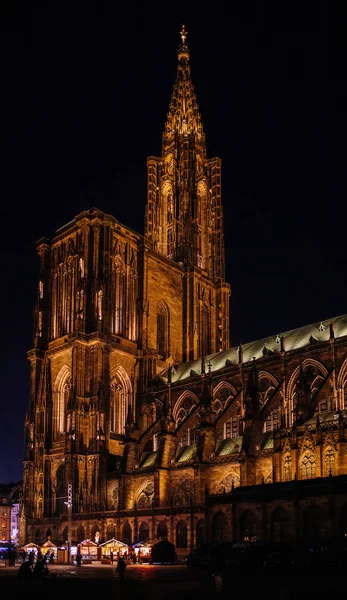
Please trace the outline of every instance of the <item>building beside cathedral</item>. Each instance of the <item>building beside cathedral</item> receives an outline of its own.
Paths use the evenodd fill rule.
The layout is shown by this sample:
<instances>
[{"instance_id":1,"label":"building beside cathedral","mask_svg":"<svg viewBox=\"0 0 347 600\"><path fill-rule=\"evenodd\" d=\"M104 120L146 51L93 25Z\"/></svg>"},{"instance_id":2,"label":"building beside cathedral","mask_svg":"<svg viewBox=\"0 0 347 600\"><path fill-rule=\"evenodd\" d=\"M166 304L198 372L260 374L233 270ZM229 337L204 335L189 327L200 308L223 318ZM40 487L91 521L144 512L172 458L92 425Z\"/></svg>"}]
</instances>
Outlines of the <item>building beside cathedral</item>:
<instances>
[{"instance_id":1,"label":"building beside cathedral","mask_svg":"<svg viewBox=\"0 0 347 600\"><path fill-rule=\"evenodd\" d=\"M83 212L57 231L52 240L40 239L37 245L40 262L33 345L27 356L31 365L30 400L25 422L25 447L20 542L43 543L49 537L56 543L77 543L87 538L105 540L114 537L130 545L148 538L168 538L182 556L195 544L213 540L242 540L246 537L277 541L293 541L308 537L343 535L347 530L347 314L238 347L229 347L229 308L230 286L225 280L225 268L220 158L207 158L206 142L191 78L185 27L181 28L177 73L162 140L161 156L148 158L148 190L143 237L117 221L115 217L95 208Z\"/></svg>"}]
</instances>

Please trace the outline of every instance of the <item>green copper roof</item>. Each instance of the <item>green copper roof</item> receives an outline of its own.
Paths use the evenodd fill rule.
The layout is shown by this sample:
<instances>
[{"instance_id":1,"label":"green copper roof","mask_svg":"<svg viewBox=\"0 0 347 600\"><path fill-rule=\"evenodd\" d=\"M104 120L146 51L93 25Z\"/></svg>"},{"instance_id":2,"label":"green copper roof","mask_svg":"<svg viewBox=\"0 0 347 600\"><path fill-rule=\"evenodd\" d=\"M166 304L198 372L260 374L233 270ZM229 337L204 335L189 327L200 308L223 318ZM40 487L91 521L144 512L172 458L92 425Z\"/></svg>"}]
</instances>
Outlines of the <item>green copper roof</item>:
<instances>
[{"instance_id":1,"label":"green copper roof","mask_svg":"<svg viewBox=\"0 0 347 600\"><path fill-rule=\"evenodd\" d=\"M274 432L273 431L269 431L265 433L263 433L263 435L261 445L261 449L264 450L269 449L273 449L274 444L273 435Z\"/></svg>"},{"instance_id":2,"label":"green copper roof","mask_svg":"<svg viewBox=\"0 0 347 600\"><path fill-rule=\"evenodd\" d=\"M319 342L328 342L330 334L330 322L333 325L335 338L347 336L347 314L336 317L282 333L279 333L269 337L242 345L243 363L262 358L267 354L275 354L279 355L281 350L281 337L284 341L285 351L295 350ZM212 372L217 371L225 367L228 360L228 365L237 365L239 360L238 351L236 346L224 351L210 355L205 357L205 365L211 364L211 368ZM192 370L199 375L201 372L201 358L196 360L182 363L174 370L172 370L172 383L189 378ZM167 380L167 374L163 374L163 379Z\"/></svg>"},{"instance_id":3,"label":"green copper roof","mask_svg":"<svg viewBox=\"0 0 347 600\"><path fill-rule=\"evenodd\" d=\"M155 466L157 455L157 451L153 451L151 452L146 452L142 453L140 463L140 468L149 467Z\"/></svg>"},{"instance_id":4,"label":"green copper roof","mask_svg":"<svg viewBox=\"0 0 347 600\"><path fill-rule=\"evenodd\" d=\"M177 463L181 463L189 460L193 460L195 458L196 452L196 446L194 443L193 445L181 447L178 451L177 455L176 456L176 461Z\"/></svg>"},{"instance_id":5,"label":"green copper roof","mask_svg":"<svg viewBox=\"0 0 347 600\"><path fill-rule=\"evenodd\" d=\"M225 456L235 454L239 454L241 450L242 446L242 437L235 437L217 441L215 456Z\"/></svg>"}]
</instances>

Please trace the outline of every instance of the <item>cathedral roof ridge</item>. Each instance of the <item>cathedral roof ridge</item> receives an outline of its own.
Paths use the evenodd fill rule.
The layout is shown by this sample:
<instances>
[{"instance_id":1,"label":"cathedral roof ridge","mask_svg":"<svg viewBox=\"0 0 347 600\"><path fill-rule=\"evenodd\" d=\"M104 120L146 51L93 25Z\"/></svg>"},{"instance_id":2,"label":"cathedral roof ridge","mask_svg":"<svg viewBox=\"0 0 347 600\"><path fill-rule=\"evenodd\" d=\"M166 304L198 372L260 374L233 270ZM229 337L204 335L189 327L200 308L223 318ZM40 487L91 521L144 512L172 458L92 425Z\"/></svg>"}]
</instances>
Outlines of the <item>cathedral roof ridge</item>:
<instances>
[{"instance_id":1,"label":"cathedral roof ridge","mask_svg":"<svg viewBox=\"0 0 347 600\"><path fill-rule=\"evenodd\" d=\"M317 342L327 342L333 334L335 339L347 336L347 313L339 316L322 320L317 322L294 329L240 345L242 345L243 363L247 363L262 358L267 355L279 355L284 347L286 352L299 349L305 346L312 344L312 338ZM218 352L205 357L206 363L210 362L212 372L217 371L227 366L237 365L239 354L239 346L234 346L222 352ZM192 370L201 373L201 358L179 364L172 375L172 384L177 382L189 378ZM282 345L281 340L285 343Z\"/></svg>"}]
</instances>

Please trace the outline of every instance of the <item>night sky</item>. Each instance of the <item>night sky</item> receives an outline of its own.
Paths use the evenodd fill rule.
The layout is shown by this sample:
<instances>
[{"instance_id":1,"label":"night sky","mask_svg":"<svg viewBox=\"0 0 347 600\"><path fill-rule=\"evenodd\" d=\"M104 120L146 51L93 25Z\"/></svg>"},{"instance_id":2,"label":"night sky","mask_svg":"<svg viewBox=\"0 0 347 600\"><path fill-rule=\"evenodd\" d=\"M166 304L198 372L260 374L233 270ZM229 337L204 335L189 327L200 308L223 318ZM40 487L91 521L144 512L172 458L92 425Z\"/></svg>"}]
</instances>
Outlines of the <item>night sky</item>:
<instances>
[{"instance_id":1,"label":"night sky","mask_svg":"<svg viewBox=\"0 0 347 600\"><path fill-rule=\"evenodd\" d=\"M231 341L236 345L347 313L346 170L347 149L346 4L320 1L294 3L251 1L211 2L206 9L202 2L128 2L120 14L116 2L12 2L1 3L0 164L1 357L0 484L22 478L23 424L29 396L29 364L25 355L32 345L32 316L40 267L34 242L42 236L48 236L83 210L96 206L142 234L146 197L146 158L161 153L161 139L176 72L179 33L182 23L186 25L191 56L192 77L207 139L207 155L221 157L227 278L232 287L231 307Z\"/></svg>"}]
</instances>

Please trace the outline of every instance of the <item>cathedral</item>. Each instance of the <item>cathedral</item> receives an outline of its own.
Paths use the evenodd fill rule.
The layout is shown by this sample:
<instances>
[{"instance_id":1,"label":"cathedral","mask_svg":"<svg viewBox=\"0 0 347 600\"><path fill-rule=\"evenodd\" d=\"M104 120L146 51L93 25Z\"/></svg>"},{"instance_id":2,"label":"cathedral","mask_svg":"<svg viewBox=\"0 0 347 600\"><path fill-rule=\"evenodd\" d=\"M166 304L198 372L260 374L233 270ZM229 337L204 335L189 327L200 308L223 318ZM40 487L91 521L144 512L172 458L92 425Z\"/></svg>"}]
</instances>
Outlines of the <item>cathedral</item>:
<instances>
[{"instance_id":1,"label":"cathedral","mask_svg":"<svg viewBox=\"0 0 347 600\"><path fill-rule=\"evenodd\" d=\"M239 541L253 539L277 542L346 535L347 531L347 314L233 348L229 342L229 313L230 285L225 279L225 262L220 158L207 158L205 135L191 78L187 34L184 25L180 33L177 72L162 138L161 156L147 158L147 197L143 236L117 221L115 217L96 208L85 210L55 232L53 239L41 238L37 243L39 262L33 344L27 355L31 365L29 403L24 425L25 437L20 543L44 543L49 536L56 544L76 544L86 539L105 541L114 538L130 545L142 540L166 538L175 545L178 556L186 556L190 548L205 541Z\"/></svg>"}]
</instances>

